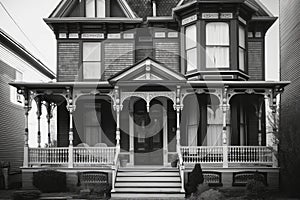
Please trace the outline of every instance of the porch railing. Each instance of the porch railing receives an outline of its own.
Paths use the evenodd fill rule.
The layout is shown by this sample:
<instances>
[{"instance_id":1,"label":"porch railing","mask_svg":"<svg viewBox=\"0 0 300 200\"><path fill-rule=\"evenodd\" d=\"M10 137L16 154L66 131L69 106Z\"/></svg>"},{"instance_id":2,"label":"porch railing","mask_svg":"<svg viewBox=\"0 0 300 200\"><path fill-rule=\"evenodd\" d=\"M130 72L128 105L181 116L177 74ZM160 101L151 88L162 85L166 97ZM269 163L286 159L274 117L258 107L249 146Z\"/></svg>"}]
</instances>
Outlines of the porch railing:
<instances>
[{"instance_id":1,"label":"porch railing","mask_svg":"<svg viewBox=\"0 0 300 200\"><path fill-rule=\"evenodd\" d=\"M265 146L206 146L181 146L181 152L183 159L183 164L193 164L197 163L210 164L209 166L216 166L237 167L241 166L242 167L253 166L260 167L258 166L265 167L270 167L274 166L274 152L272 149ZM223 164L221 165L212 165L214 164ZM227 152L227 157L226 154L225 152Z\"/></svg>"},{"instance_id":2,"label":"porch railing","mask_svg":"<svg viewBox=\"0 0 300 200\"><path fill-rule=\"evenodd\" d=\"M60 147L58 148L29 148L29 164L31 165L35 165L54 164L67 164L68 162L68 155L69 151L68 147Z\"/></svg>"},{"instance_id":3,"label":"porch railing","mask_svg":"<svg viewBox=\"0 0 300 200\"><path fill-rule=\"evenodd\" d=\"M270 163L271 165L273 162L273 153L272 149L262 146L229 146L228 149L228 162L231 163L251 163L266 164Z\"/></svg>"},{"instance_id":4,"label":"porch railing","mask_svg":"<svg viewBox=\"0 0 300 200\"><path fill-rule=\"evenodd\" d=\"M94 164L113 165L114 163L114 161L116 152L116 148L114 147L74 147L73 150L74 164Z\"/></svg>"},{"instance_id":5,"label":"porch railing","mask_svg":"<svg viewBox=\"0 0 300 200\"><path fill-rule=\"evenodd\" d=\"M95 164L100 165L110 166L115 165L115 161L116 149L115 147L73 147L73 153L72 151L73 158L73 162L74 166L78 166L91 165ZM50 148L29 148L29 165L68 165L69 159L69 147L60 147L54 148Z\"/></svg>"},{"instance_id":6,"label":"porch railing","mask_svg":"<svg viewBox=\"0 0 300 200\"><path fill-rule=\"evenodd\" d=\"M223 147L221 146L193 146L183 147L182 145L181 149L181 153L183 157L183 162L186 163L219 163L223 162Z\"/></svg>"}]
</instances>

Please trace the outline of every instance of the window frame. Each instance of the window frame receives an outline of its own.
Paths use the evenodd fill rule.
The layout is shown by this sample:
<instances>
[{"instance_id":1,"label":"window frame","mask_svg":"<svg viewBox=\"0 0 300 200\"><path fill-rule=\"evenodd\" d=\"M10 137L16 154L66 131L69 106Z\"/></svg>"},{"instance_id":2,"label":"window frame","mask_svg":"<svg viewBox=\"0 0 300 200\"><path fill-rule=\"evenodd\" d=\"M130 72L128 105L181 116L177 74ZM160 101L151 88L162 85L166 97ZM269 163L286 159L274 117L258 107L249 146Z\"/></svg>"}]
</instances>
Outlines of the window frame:
<instances>
[{"instance_id":1,"label":"window frame","mask_svg":"<svg viewBox=\"0 0 300 200\"><path fill-rule=\"evenodd\" d=\"M198 55L198 45L197 45L199 41L198 42L198 37L199 31L198 33L199 28L197 24L198 23L190 23L184 26L184 48L185 68L185 74L192 73L198 70L198 57L201 55ZM195 47L194 47L187 49L187 42L186 31L188 27L192 27L190 26L195 26L196 30L195 39ZM196 50L196 64L195 69L191 70L188 71L188 65L187 52L192 50Z\"/></svg>"},{"instance_id":2,"label":"window frame","mask_svg":"<svg viewBox=\"0 0 300 200\"><path fill-rule=\"evenodd\" d=\"M248 39L247 34L248 36L247 26L238 20L237 30L238 29L237 37L238 35L237 40L237 62L238 66L237 67L239 71L246 73L248 73L248 55L247 57L248 48L247 43L248 45ZM239 52L240 48L242 48L240 45L240 38L239 29L241 26L244 30L245 36L245 48L243 48L244 51L244 69L241 69L240 66L240 57Z\"/></svg>"},{"instance_id":3,"label":"window frame","mask_svg":"<svg viewBox=\"0 0 300 200\"><path fill-rule=\"evenodd\" d=\"M94 12L94 16L90 17L93 18L91 17L96 18L105 18L106 16L107 9L106 8L106 2L108 1L104 0L103 0L104 2L104 16L99 17L98 14L98 0L92 0L93 2ZM87 17L87 0L85 0L84 3L84 16Z\"/></svg>"},{"instance_id":4,"label":"window frame","mask_svg":"<svg viewBox=\"0 0 300 200\"><path fill-rule=\"evenodd\" d=\"M87 39L89 40L83 40L80 42L81 56L80 60L81 70L80 69L81 79L82 81L91 82L96 81L101 81L103 79L104 71L104 48L104 44L103 40L91 39ZM99 43L100 45L100 61L84 61L83 55L84 53L84 43ZM84 62L100 62L100 71L99 78L95 79L91 78L91 79L88 78L87 80L84 76Z\"/></svg>"},{"instance_id":5,"label":"window frame","mask_svg":"<svg viewBox=\"0 0 300 200\"><path fill-rule=\"evenodd\" d=\"M224 19L205 19L204 22L204 29L202 32L204 36L204 42L203 46L205 47L205 52L204 50L205 56L202 58L206 59L204 61L204 67L205 71L226 70L227 71L233 70L231 66L232 60L231 61L232 48L231 46L233 37L231 33L231 29L232 29L230 21L232 20ZM228 34L229 38L228 43L229 41L228 46L226 45L207 45L207 43L206 38L207 40L206 28L208 23L224 23L228 24ZM207 50L207 46L217 46L228 47L229 51L228 61L229 65L228 67L207 67L207 53L206 55Z\"/></svg>"}]
</instances>

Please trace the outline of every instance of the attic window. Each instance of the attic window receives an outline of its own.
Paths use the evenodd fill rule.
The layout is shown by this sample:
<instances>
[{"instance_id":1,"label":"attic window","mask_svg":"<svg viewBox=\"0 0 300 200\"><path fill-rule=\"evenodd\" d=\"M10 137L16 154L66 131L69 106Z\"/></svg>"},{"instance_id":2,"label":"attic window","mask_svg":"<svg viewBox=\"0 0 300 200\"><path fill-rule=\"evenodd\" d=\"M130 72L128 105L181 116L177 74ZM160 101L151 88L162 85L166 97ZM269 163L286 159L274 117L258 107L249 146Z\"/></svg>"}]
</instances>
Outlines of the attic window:
<instances>
[{"instance_id":1,"label":"attic window","mask_svg":"<svg viewBox=\"0 0 300 200\"><path fill-rule=\"evenodd\" d=\"M85 0L85 16L88 17L94 17L105 18L105 0Z\"/></svg>"}]
</instances>

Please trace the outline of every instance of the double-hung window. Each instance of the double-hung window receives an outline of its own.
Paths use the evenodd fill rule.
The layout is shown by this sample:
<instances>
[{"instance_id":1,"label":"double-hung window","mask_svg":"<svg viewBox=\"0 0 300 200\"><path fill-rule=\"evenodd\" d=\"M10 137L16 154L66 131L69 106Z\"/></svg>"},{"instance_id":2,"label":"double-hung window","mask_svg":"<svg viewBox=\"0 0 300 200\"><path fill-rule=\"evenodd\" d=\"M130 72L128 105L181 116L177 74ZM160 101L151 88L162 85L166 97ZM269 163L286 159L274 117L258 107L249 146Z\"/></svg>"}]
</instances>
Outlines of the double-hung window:
<instances>
[{"instance_id":1,"label":"double-hung window","mask_svg":"<svg viewBox=\"0 0 300 200\"><path fill-rule=\"evenodd\" d=\"M85 9L86 17L95 17L104 18L105 16L105 0L85 0Z\"/></svg>"},{"instance_id":2,"label":"double-hung window","mask_svg":"<svg viewBox=\"0 0 300 200\"><path fill-rule=\"evenodd\" d=\"M97 80L101 79L101 43L99 42L84 42L83 45L83 64L82 62L83 70L83 79L86 80Z\"/></svg>"},{"instance_id":3,"label":"double-hung window","mask_svg":"<svg viewBox=\"0 0 300 200\"><path fill-rule=\"evenodd\" d=\"M245 33L245 29L244 27L240 25L239 28L239 69L243 71L245 71L245 60L246 50Z\"/></svg>"},{"instance_id":4,"label":"double-hung window","mask_svg":"<svg viewBox=\"0 0 300 200\"><path fill-rule=\"evenodd\" d=\"M229 28L229 24L225 22L210 22L206 24L206 68L229 68L230 64L229 60L230 56Z\"/></svg>"},{"instance_id":5,"label":"double-hung window","mask_svg":"<svg viewBox=\"0 0 300 200\"><path fill-rule=\"evenodd\" d=\"M192 25L185 28L185 50L187 65L187 72L192 71L197 69L197 30L196 25Z\"/></svg>"}]
</instances>

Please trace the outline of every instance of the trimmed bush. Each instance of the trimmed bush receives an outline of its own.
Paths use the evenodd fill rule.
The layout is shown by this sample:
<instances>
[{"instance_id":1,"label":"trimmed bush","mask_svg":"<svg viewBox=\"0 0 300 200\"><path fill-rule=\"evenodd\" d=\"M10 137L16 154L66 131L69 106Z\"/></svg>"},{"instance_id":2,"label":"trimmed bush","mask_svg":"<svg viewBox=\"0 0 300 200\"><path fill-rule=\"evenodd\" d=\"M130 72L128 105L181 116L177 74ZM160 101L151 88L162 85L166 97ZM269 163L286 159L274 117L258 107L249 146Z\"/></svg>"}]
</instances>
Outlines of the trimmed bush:
<instances>
[{"instance_id":1,"label":"trimmed bush","mask_svg":"<svg viewBox=\"0 0 300 200\"><path fill-rule=\"evenodd\" d=\"M15 200L34 200L39 199L39 198L41 194L41 192L36 190L29 190L27 191L15 191L12 195L12 199Z\"/></svg>"},{"instance_id":2,"label":"trimmed bush","mask_svg":"<svg viewBox=\"0 0 300 200\"><path fill-rule=\"evenodd\" d=\"M40 171L33 174L33 185L37 188L43 192L50 192L48 193L55 192L65 192L66 190L66 173L52 170L43 170L45 171Z\"/></svg>"}]
</instances>

